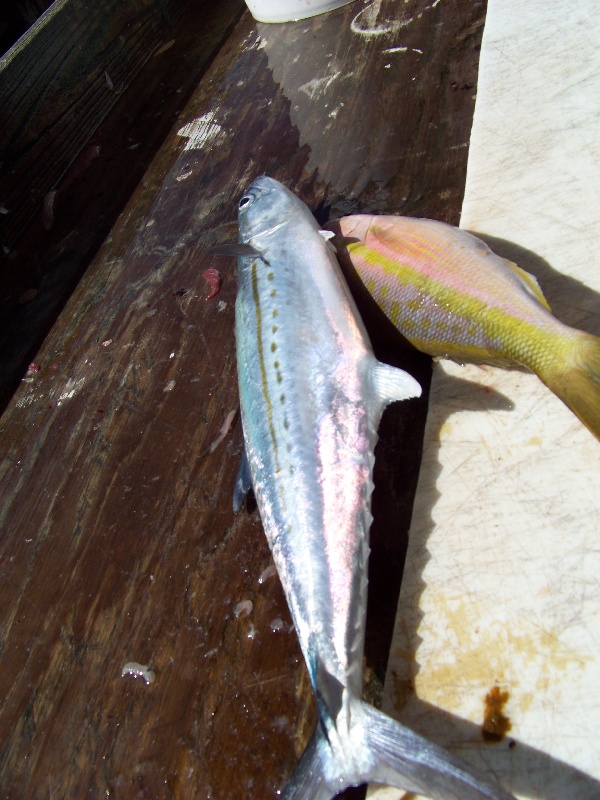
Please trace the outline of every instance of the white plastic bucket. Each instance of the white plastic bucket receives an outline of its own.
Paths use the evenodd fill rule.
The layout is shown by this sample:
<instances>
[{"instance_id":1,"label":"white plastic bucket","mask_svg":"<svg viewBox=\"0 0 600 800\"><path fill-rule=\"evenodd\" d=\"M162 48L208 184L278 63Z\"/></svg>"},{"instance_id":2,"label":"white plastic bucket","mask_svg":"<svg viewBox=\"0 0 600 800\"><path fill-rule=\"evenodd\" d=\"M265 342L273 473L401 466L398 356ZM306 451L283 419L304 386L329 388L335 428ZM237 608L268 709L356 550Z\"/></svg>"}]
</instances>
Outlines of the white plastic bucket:
<instances>
[{"instance_id":1,"label":"white plastic bucket","mask_svg":"<svg viewBox=\"0 0 600 800\"><path fill-rule=\"evenodd\" d=\"M254 18L258 21L270 23L277 23L295 21L323 13L347 4L354 0L246 0L247 5Z\"/></svg>"}]
</instances>

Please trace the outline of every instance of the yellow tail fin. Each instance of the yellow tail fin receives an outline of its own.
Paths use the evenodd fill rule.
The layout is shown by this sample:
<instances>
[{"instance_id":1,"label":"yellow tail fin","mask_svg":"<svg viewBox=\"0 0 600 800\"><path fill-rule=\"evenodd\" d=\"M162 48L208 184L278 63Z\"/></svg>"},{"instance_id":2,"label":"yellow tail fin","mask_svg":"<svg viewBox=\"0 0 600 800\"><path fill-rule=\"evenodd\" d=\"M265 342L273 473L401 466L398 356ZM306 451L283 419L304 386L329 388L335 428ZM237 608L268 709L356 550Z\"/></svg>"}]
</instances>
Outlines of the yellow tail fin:
<instances>
[{"instance_id":1,"label":"yellow tail fin","mask_svg":"<svg viewBox=\"0 0 600 800\"><path fill-rule=\"evenodd\" d=\"M570 352L567 361L559 370L554 369L547 375L539 374L540 378L577 416L590 431L600 440L600 338L581 331L577 343Z\"/></svg>"}]
</instances>

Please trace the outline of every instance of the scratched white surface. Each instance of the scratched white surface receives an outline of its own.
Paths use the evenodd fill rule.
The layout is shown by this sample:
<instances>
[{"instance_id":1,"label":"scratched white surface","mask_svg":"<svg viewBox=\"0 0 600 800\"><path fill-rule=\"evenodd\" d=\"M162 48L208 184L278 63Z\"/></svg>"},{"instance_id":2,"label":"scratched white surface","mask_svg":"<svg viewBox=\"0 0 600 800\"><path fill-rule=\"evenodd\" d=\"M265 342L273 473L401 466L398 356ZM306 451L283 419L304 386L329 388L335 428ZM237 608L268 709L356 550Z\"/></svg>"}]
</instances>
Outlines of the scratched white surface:
<instances>
[{"instance_id":1,"label":"scratched white surface","mask_svg":"<svg viewBox=\"0 0 600 800\"><path fill-rule=\"evenodd\" d=\"M435 366L423 460L383 707L405 722L498 778L520 798L600 798L600 444L535 376L522 372L441 363ZM595 0L489 0L461 226L522 247L520 265L537 274L557 317L600 335L600 75L597 52L600 41L600 19ZM510 695L503 711L513 725L503 742L484 745L481 735L485 695L495 686ZM375 789L368 796L391 800L403 796L397 790Z\"/></svg>"}]
</instances>

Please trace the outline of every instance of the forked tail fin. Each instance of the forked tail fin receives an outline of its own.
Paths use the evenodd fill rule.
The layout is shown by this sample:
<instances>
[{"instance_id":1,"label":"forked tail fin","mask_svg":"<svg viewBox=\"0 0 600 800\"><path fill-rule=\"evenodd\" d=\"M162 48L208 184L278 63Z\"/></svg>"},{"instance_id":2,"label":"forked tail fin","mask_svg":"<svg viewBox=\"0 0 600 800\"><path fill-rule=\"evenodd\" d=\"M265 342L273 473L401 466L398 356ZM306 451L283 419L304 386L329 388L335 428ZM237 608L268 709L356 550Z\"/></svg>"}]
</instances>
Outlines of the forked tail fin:
<instances>
[{"instance_id":1,"label":"forked tail fin","mask_svg":"<svg viewBox=\"0 0 600 800\"><path fill-rule=\"evenodd\" d=\"M568 353L563 364L557 360L538 372L538 376L579 418L600 441L600 338L587 333L580 332L577 342Z\"/></svg>"},{"instance_id":2,"label":"forked tail fin","mask_svg":"<svg viewBox=\"0 0 600 800\"><path fill-rule=\"evenodd\" d=\"M369 778L372 782L391 785L438 800L515 800L513 795L504 790L499 784L478 773L467 763L412 731L371 706L363 703L367 746L374 756L375 766Z\"/></svg>"},{"instance_id":3,"label":"forked tail fin","mask_svg":"<svg viewBox=\"0 0 600 800\"><path fill-rule=\"evenodd\" d=\"M325 767L324 760L330 756L326 751L329 745L319 725L318 725L305 750L290 780L281 793L282 800L329 800L334 795L325 778Z\"/></svg>"},{"instance_id":4,"label":"forked tail fin","mask_svg":"<svg viewBox=\"0 0 600 800\"><path fill-rule=\"evenodd\" d=\"M353 702L352 730L348 744L342 753L334 752L321 726L318 726L303 755L294 774L282 793L283 800L329 800L348 786L369 782L392 786L436 800L516 800L513 796L495 782L479 774L465 762L407 728L366 703L357 700ZM353 764L344 763L344 754L351 755Z\"/></svg>"}]
</instances>

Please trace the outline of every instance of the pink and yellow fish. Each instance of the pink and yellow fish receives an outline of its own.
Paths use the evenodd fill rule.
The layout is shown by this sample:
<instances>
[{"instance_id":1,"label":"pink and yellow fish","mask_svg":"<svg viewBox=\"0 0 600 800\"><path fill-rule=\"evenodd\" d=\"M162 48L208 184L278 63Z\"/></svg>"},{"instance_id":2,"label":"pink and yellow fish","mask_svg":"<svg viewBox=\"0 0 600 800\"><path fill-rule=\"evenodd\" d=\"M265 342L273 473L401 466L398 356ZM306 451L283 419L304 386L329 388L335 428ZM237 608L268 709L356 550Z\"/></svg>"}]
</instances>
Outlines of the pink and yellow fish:
<instances>
[{"instance_id":1,"label":"pink and yellow fish","mask_svg":"<svg viewBox=\"0 0 600 800\"><path fill-rule=\"evenodd\" d=\"M353 215L330 223L327 227L337 235L334 241L342 267L354 269L372 297L399 331L418 349L432 356L452 359L459 362L482 363L505 367L524 366L536 374L600 440L600 338L565 325L554 317L534 277L513 263L494 254L484 242L467 232L442 222L396 216Z\"/></svg>"}]
</instances>

